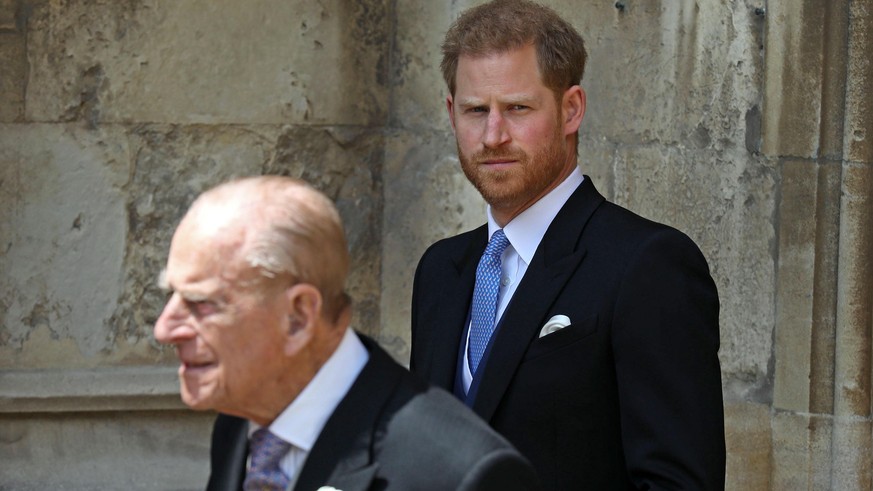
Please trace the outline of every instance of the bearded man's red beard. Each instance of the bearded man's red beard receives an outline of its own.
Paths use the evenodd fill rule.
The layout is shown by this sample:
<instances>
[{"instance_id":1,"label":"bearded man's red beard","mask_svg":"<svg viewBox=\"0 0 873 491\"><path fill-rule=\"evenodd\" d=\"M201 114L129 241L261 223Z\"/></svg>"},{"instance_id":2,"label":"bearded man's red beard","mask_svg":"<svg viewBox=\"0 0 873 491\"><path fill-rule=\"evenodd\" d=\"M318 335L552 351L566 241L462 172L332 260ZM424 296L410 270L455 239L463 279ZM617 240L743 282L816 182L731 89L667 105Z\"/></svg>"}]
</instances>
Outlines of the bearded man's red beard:
<instances>
[{"instance_id":1,"label":"bearded man's red beard","mask_svg":"<svg viewBox=\"0 0 873 491\"><path fill-rule=\"evenodd\" d=\"M492 149L486 148L470 156L465 155L459 145L458 153L463 172L489 205L497 209L509 209L522 206L525 202L538 200L549 187L557 185L556 181L565 169L567 161L567 144L558 129L549 144L540 146L532 156L519 149L508 148ZM509 165L489 166L485 161L515 161Z\"/></svg>"}]
</instances>

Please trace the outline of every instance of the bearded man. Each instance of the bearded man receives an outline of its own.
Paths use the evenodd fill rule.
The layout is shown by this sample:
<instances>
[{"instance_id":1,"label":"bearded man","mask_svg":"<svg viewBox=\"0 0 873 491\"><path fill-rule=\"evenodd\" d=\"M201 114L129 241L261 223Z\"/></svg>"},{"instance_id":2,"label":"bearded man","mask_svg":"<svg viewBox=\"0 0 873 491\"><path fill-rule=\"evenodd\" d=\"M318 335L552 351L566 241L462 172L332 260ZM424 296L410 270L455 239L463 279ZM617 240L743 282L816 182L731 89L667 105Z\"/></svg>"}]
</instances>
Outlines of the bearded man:
<instances>
[{"instance_id":1,"label":"bearded man","mask_svg":"<svg viewBox=\"0 0 873 491\"><path fill-rule=\"evenodd\" d=\"M550 9L524 0L498 0L467 10L446 32L441 69L449 90L446 103L464 173L488 204L487 225L431 245L419 262L413 285L411 370L454 393L531 460L545 489L650 490L673 489L714 490L724 488L725 456L723 409L719 359L719 298L706 261L697 246L682 232L643 218L604 199L577 164L577 134L586 109L586 95L580 84L587 55L580 34Z\"/></svg>"}]
</instances>

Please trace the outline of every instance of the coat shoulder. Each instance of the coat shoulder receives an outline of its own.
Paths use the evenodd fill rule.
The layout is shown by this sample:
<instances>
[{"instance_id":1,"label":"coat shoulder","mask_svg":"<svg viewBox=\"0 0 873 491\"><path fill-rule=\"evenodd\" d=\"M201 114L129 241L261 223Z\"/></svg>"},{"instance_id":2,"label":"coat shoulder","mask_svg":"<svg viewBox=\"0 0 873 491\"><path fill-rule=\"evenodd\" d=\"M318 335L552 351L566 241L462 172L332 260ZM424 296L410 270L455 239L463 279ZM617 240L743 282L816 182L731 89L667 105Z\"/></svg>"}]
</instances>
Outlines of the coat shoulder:
<instances>
[{"instance_id":1,"label":"coat shoulder","mask_svg":"<svg viewBox=\"0 0 873 491\"><path fill-rule=\"evenodd\" d=\"M419 265L419 269L426 263L438 262L461 257L469 250L470 246L478 240L484 240L487 236L487 225L483 225L475 229L450 237L438 240L429 246L422 255Z\"/></svg>"},{"instance_id":2,"label":"coat shoulder","mask_svg":"<svg viewBox=\"0 0 873 491\"><path fill-rule=\"evenodd\" d=\"M658 222L642 216L619 205L606 201L594 215L589 223L586 236L597 242L604 242L609 244L609 248L616 252L622 252L631 253L655 244L668 244L699 253L699 247L686 233L670 225Z\"/></svg>"},{"instance_id":3,"label":"coat shoulder","mask_svg":"<svg viewBox=\"0 0 873 491\"><path fill-rule=\"evenodd\" d=\"M523 490L538 489L534 468L511 445L450 394L443 390L429 385L404 370L396 392L395 404L390 404L385 419L376 459L380 462L381 473L399 489L512 489Z\"/></svg>"}]
</instances>

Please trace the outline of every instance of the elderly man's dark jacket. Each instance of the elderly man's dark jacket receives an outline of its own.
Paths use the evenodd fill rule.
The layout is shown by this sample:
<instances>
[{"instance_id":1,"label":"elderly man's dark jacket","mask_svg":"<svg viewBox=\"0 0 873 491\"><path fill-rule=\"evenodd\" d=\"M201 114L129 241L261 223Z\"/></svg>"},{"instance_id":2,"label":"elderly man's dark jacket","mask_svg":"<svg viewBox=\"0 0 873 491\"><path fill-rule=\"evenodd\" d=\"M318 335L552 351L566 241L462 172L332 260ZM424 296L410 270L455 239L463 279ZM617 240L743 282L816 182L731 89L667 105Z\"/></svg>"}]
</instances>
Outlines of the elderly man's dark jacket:
<instances>
[{"instance_id":1,"label":"elderly man's dark jacket","mask_svg":"<svg viewBox=\"0 0 873 491\"><path fill-rule=\"evenodd\" d=\"M544 489L569 490L685 489L708 490L724 488L725 458L723 411L719 361L718 296L706 262L696 245L679 231L640 217L603 199L587 175L549 226L492 337L469 395L459 388L458 375L477 266L488 239L486 226L436 243L425 252L418 267L413 288L411 370L436 385L454 391L534 464ZM543 325L558 314L570 318L570 325L540 338Z\"/></svg>"},{"instance_id":2,"label":"elderly man's dark jacket","mask_svg":"<svg viewBox=\"0 0 873 491\"><path fill-rule=\"evenodd\" d=\"M301 469L294 490L313 491L327 485L342 491L385 490L470 490L522 490L539 489L532 467L507 442L443 389L429 387L396 363L370 339L359 335L369 352L369 360L348 392L328 420ZM248 454L247 421L233 416L219 415L214 425L211 452L211 474L207 491L236 491L242 489Z\"/></svg>"}]
</instances>

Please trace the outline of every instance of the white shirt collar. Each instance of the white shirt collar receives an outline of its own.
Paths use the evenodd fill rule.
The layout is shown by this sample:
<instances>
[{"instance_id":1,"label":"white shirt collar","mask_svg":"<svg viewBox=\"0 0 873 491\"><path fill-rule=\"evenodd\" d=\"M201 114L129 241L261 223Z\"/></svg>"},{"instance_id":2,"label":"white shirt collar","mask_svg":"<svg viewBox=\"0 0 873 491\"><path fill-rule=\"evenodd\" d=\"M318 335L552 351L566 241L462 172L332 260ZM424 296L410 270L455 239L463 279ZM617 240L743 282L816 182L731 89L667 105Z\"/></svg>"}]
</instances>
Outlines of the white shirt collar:
<instances>
[{"instance_id":1,"label":"white shirt collar","mask_svg":"<svg viewBox=\"0 0 873 491\"><path fill-rule=\"evenodd\" d=\"M347 328L342 340L335 351L300 394L270 425L270 432L306 452L310 451L328 419L355 381L369 358L369 353L351 328ZM250 422L250 435L259 427L256 423Z\"/></svg>"},{"instance_id":2,"label":"white shirt collar","mask_svg":"<svg viewBox=\"0 0 873 491\"><path fill-rule=\"evenodd\" d=\"M546 231L557 214L572 194L584 180L584 175L578 166L558 186L510 221L503 229L505 234L511 245L526 264L530 264L533 256ZM490 205L487 210L488 224L488 238L500 228L493 218Z\"/></svg>"}]
</instances>

